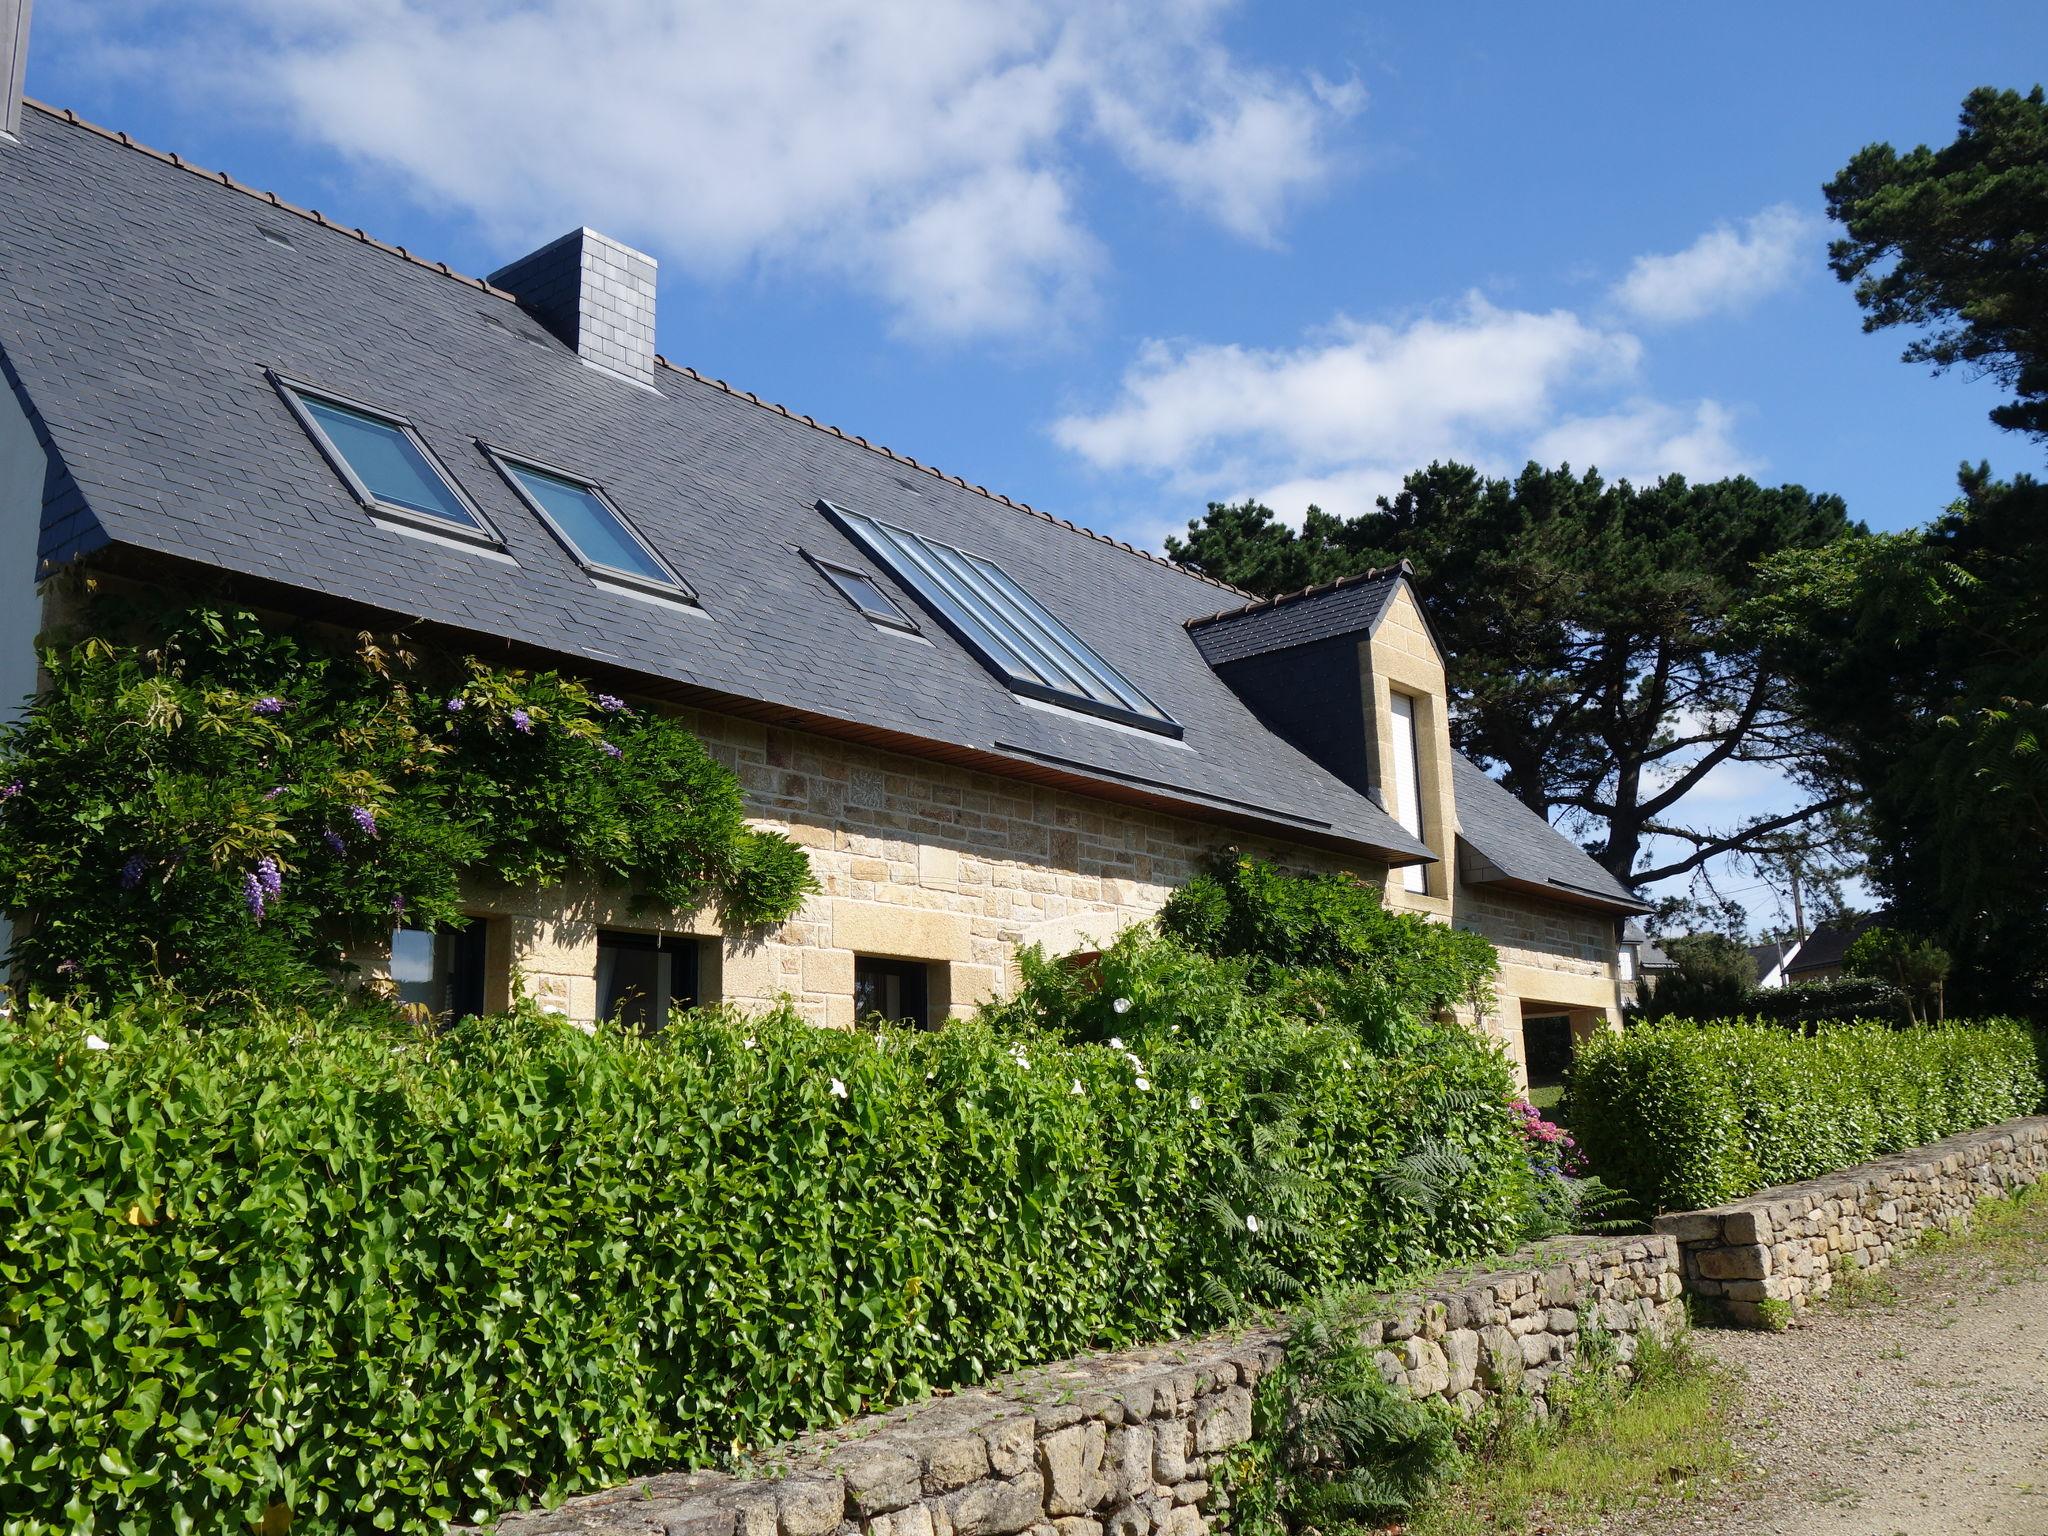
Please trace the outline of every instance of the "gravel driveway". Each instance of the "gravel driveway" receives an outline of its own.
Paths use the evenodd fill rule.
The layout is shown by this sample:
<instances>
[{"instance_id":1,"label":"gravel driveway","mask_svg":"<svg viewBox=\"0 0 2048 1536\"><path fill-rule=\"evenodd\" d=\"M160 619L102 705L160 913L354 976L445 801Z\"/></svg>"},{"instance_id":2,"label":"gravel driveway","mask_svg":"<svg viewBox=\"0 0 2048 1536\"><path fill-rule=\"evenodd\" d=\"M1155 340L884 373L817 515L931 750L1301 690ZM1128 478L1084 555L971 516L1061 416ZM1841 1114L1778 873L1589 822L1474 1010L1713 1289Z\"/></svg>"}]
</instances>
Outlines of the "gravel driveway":
<instances>
[{"instance_id":1,"label":"gravel driveway","mask_svg":"<svg viewBox=\"0 0 2048 1536\"><path fill-rule=\"evenodd\" d=\"M1818 1307L1783 1335L1700 1329L1695 1342L1746 1385L1735 1439L1754 1474L1704 1499L1614 1519L1600 1529L1607 1536L1650 1530L1739 1536L2048 1536L2048 1245L1988 1253L1967 1244L1911 1255L1880 1282L1873 1300Z\"/></svg>"}]
</instances>

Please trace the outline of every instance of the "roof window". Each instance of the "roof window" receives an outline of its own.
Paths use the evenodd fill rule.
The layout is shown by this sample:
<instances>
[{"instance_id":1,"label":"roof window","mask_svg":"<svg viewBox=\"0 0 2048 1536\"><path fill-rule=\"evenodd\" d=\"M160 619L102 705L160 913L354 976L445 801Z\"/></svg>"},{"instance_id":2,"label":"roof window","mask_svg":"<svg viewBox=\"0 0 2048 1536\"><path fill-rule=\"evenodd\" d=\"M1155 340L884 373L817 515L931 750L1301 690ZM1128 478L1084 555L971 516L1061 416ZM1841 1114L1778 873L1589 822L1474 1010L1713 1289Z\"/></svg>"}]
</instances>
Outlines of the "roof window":
<instances>
[{"instance_id":1,"label":"roof window","mask_svg":"<svg viewBox=\"0 0 2048 1536\"><path fill-rule=\"evenodd\" d=\"M485 446L509 482L568 551L591 575L694 602L695 593L655 550L595 482Z\"/></svg>"},{"instance_id":2,"label":"roof window","mask_svg":"<svg viewBox=\"0 0 2048 1536\"><path fill-rule=\"evenodd\" d=\"M916 634L919 626L881 587L874 577L857 568L823 559L805 550L806 557L848 602L874 624Z\"/></svg>"},{"instance_id":3,"label":"roof window","mask_svg":"<svg viewBox=\"0 0 2048 1536\"><path fill-rule=\"evenodd\" d=\"M822 501L819 506L849 535L917 597L932 615L1015 693L1173 737L1183 734L1180 726L1021 587L996 562Z\"/></svg>"},{"instance_id":4,"label":"roof window","mask_svg":"<svg viewBox=\"0 0 2048 1536\"><path fill-rule=\"evenodd\" d=\"M273 381L319 449L365 507L399 520L497 545L497 536L476 506L461 492L408 421L335 396L319 394L273 375Z\"/></svg>"}]
</instances>

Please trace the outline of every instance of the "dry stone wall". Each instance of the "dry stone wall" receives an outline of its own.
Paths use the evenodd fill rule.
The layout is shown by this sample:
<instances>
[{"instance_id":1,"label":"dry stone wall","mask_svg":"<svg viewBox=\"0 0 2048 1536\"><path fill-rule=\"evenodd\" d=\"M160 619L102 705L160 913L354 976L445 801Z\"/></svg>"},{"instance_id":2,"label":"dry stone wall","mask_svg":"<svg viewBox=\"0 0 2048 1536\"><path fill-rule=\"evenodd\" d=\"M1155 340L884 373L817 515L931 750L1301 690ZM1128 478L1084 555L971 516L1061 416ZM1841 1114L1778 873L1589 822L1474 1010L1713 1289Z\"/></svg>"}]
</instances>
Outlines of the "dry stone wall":
<instances>
[{"instance_id":1,"label":"dry stone wall","mask_svg":"<svg viewBox=\"0 0 2048 1536\"><path fill-rule=\"evenodd\" d=\"M1681 1244L1685 1290L1721 1303L1730 1321L1753 1326L1770 1321L1779 1307L1786 1318L1831 1289L1838 1272L1881 1267L1931 1229L1950 1229L1983 1199L2028 1185L2048 1174L2048 1117L2029 1117L1978 1130L1803 1183L1774 1188L1715 1209L1663 1215L1652 1224L1657 1232Z\"/></svg>"},{"instance_id":2,"label":"dry stone wall","mask_svg":"<svg viewBox=\"0 0 2048 1536\"><path fill-rule=\"evenodd\" d=\"M540 1513L509 1517L497 1527L502 1536L1112 1536L1203 1536L1228 1529L1228 1501L1216 1475L1224 1459L1252 1438L1254 1393L1282 1359L1285 1330L1268 1329L1091 1357L1014 1375L988 1388L935 1398L788 1444L734 1474L696 1472L650 1477ZM1523 1251L1499 1268L1442 1277L1430 1289L1389 1297L1382 1320L1366 1325L1384 1376L1418 1398L1436 1397L1467 1411L1500 1394L1525 1394L1543 1411L1549 1385L1596 1329L1626 1358L1644 1332L1666 1334L1682 1321L1677 1244L1656 1236L1628 1240L1565 1238Z\"/></svg>"}]
</instances>

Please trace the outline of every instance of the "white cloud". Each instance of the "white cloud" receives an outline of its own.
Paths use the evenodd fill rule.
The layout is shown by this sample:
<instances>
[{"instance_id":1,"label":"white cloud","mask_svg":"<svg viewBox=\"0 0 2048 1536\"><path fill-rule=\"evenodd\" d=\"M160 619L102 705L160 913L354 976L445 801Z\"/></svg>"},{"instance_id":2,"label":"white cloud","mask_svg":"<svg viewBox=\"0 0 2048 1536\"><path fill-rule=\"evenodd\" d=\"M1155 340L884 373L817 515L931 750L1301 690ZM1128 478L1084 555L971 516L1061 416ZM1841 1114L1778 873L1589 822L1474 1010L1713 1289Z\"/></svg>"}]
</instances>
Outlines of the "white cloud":
<instances>
[{"instance_id":1,"label":"white cloud","mask_svg":"<svg viewBox=\"0 0 2048 1536\"><path fill-rule=\"evenodd\" d=\"M1712 314L1742 310L1793 281L1802 263L1818 249L1819 221L1789 204L1778 204L1744 220L1741 229L1722 222L1679 252L1638 257L1610 295L1623 310L1645 323L1670 324L1700 319Z\"/></svg>"},{"instance_id":2,"label":"white cloud","mask_svg":"<svg viewBox=\"0 0 2048 1536\"><path fill-rule=\"evenodd\" d=\"M1054 425L1055 439L1099 468L1167 472L1180 484L1252 476L1260 472L1321 476L1366 462L1418 462L1478 436L1541 426L1565 385L1633 373L1640 353L1634 337L1593 327L1566 311L1539 313L1499 309L1475 292L1450 312L1391 324L1339 319L1323 335L1297 348L1263 350L1236 345L1146 343L1124 374L1117 399L1098 414L1069 414Z\"/></svg>"},{"instance_id":3,"label":"white cloud","mask_svg":"<svg viewBox=\"0 0 2048 1536\"><path fill-rule=\"evenodd\" d=\"M158 78L185 79L240 107L281 111L294 129L374 169L399 172L421 199L472 214L511 254L579 222L655 250L668 269L715 279L761 263L851 279L890 303L905 328L919 332L1040 334L1085 296L1102 259L1082 205L1084 153L1101 152L1231 233L1267 242L1289 206L1335 174L1334 129L1361 105L1358 87L1282 75L1235 57L1218 39L1222 0L1025 0L996 6L975 0L541 0L212 0L195 8L135 0L111 5L101 32L168 39L123 55Z\"/></svg>"},{"instance_id":4,"label":"white cloud","mask_svg":"<svg viewBox=\"0 0 2048 1536\"><path fill-rule=\"evenodd\" d=\"M1607 480L1625 479L1644 485L1674 472L1696 482L1755 472L1760 466L1738 448L1732 438L1733 412L1714 400L1700 400L1688 410L1654 401L1635 401L1614 412L1569 418L1536 437L1530 445L1531 456L1546 464L1569 463L1579 469L1598 468Z\"/></svg>"},{"instance_id":5,"label":"white cloud","mask_svg":"<svg viewBox=\"0 0 2048 1536\"><path fill-rule=\"evenodd\" d=\"M1310 504L1347 518L1370 511L1377 497L1397 492L1404 475L1439 459L1458 459L1492 475L1510 475L1531 459L1648 483L1671 472L1706 481L1762 468L1735 440L1736 411L1710 398L1679 406L1641 396L1639 338L1564 310L1539 312L1498 307L1475 292L1444 311L1372 323L1341 317L1296 347L1256 348L1232 343L1144 342L1126 368L1112 397L1095 409L1070 411L1052 424L1053 439L1101 472L1150 479L1160 492L1161 510L1124 509L1125 526L1181 528L1188 511L1169 517L1163 507L1198 508L1203 500L1257 500L1294 522Z\"/></svg>"}]
</instances>

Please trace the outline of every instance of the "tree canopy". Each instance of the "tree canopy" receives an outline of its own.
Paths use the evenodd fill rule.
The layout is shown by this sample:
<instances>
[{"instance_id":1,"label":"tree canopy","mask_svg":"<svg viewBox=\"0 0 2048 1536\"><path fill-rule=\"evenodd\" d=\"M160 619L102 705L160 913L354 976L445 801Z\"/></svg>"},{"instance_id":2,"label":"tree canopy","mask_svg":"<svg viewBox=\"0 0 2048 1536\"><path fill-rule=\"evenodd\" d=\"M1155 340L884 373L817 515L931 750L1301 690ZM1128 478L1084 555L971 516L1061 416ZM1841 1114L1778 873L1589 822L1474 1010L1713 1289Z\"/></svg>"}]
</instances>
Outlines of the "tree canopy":
<instances>
[{"instance_id":1,"label":"tree canopy","mask_svg":"<svg viewBox=\"0 0 2048 1536\"><path fill-rule=\"evenodd\" d=\"M1789 659L1791 702L1830 743L1817 764L1817 779L1859 799L1867 825L1871 879L1887 899L1892 921L1908 932L1939 937L1958 962L1970 1000L2003 1006L2038 1006L2048 989L2048 673L2048 487L2026 477L2000 483L1981 465L1963 472L1961 497L1928 527L1782 555L1768 562L1739 623L1761 643Z\"/></svg>"},{"instance_id":2,"label":"tree canopy","mask_svg":"<svg viewBox=\"0 0 2048 1536\"><path fill-rule=\"evenodd\" d=\"M1513 479L1490 479L1468 465L1440 463L1408 476L1398 496L1380 499L1376 511L1346 521L1311 507L1299 534L1258 504L1215 505L1167 548L1176 559L1266 595L1406 558L1413 564L1448 662L1457 746L1498 771L1507 787L1534 810L1572 829L1615 877L1636 886L1697 870L1722 854L1779 852L1845 802L1839 790L1816 790L1791 811L1718 826L1688 814L1687 798L1717 766L1730 762L1767 764L1804 777L1819 745L1785 704L1780 667L1764 645L1728 625L1760 558L1860 533L1838 498L1791 486L1768 488L1742 477L1694 485L1675 475L1646 487L1532 463ZM1667 858L1644 857L1658 836L1678 845Z\"/></svg>"},{"instance_id":3,"label":"tree canopy","mask_svg":"<svg viewBox=\"0 0 2048 1536\"><path fill-rule=\"evenodd\" d=\"M1831 266L1845 282L1853 282L1867 332L1896 327L1933 327L1906 347L1904 360L1929 363L1938 371L1960 364L1983 370L2011 388L2017 397L1990 412L1994 422L2048 438L2048 100L2039 85L2029 92L1976 89L1964 101L1957 140L1937 151L1922 144L1903 156L1886 142L1866 146L1825 188L1829 213L1847 232L1830 247Z\"/></svg>"}]
</instances>

